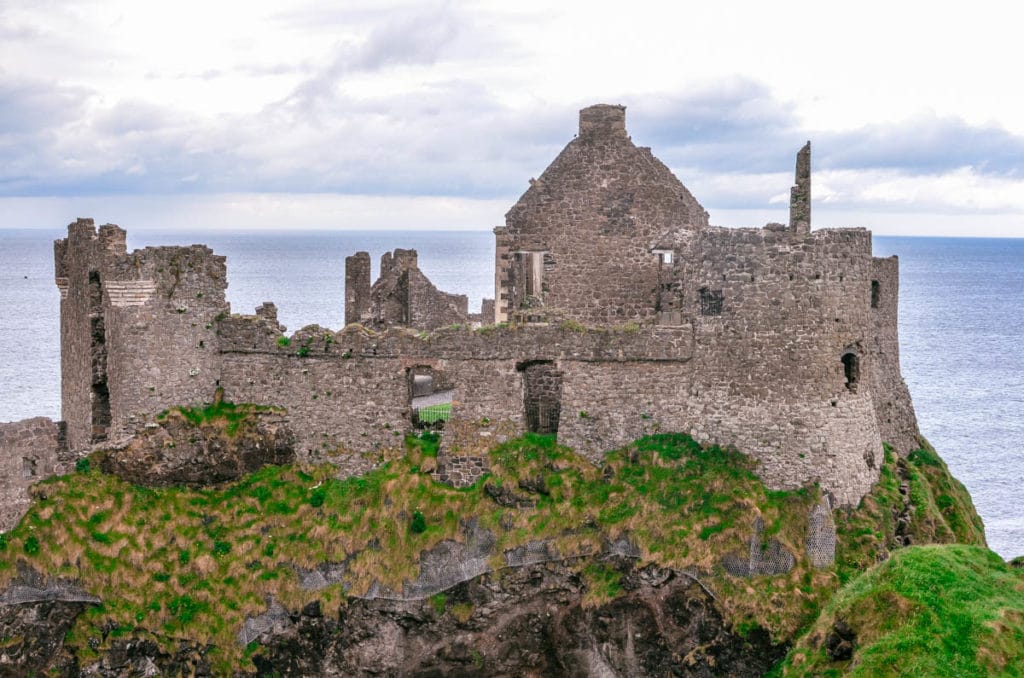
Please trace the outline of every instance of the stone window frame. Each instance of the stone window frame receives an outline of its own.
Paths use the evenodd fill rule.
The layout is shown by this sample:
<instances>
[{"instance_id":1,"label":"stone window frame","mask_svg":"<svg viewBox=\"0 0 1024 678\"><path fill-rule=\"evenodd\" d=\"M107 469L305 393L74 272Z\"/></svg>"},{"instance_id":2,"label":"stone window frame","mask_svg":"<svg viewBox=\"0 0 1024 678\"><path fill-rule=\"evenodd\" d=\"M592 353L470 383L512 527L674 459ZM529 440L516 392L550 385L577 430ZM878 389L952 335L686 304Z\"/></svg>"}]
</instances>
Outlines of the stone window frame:
<instances>
[{"instance_id":1,"label":"stone window frame","mask_svg":"<svg viewBox=\"0 0 1024 678\"><path fill-rule=\"evenodd\" d=\"M659 266L672 266L674 263L674 251L670 249L652 249L651 252L659 257Z\"/></svg>"}]
</instances>

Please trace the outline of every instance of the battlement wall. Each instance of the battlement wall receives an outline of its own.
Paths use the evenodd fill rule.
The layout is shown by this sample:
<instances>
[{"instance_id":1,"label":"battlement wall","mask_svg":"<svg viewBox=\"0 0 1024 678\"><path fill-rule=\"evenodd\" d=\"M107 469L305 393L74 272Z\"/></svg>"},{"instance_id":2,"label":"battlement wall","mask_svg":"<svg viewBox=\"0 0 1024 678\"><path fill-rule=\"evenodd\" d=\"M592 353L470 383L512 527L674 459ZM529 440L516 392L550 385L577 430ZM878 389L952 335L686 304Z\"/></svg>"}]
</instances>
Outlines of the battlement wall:
<instances>
[{"instance_id":1,"label":"battlement wall","mask_svg":"<svg viewBox=\"0 0 1024 678\"><path fill-rule=\"evenodd\" d=\"M338 446L363 451L396 445L400 434L412 427L410 371L418 367L430 368L437 378L453 388L453 416L472 420L512 421L517 432L525 431L521 367L527 362L635 363L642 362L687 363L692 349L692 328L630 328L614 330L583 330L577 327L493 327L475 331L464 328L449 328L425 335L397 328L380 334L355 325L337 333L315 326L304 328L287 340L272 324L254 316L232 316L218 323L223 364L221 383L229 400L285 405L307 453Z\"/></svg>"},{"instance_id":2,"label":"battlement wall","mask_svg":"<svg viewBox=\"0 0 1024 678\"><path fill-rule=\"evenodd\" d=\"M782 382L765 381L764 374L776 374L780 340L764 343L776 349L761 355L721 354L719 344L739 344L728 327L635 327L604 330L573 325L446 329L427 335L397 329L379 334L354 325L338 333L315 326L302 329L286 341L274 324L255 316L233 316L218 323L223 363L221 383L228 399L286 406L306 457L321 460L340 448L348 455L398 447L403 434L413 428L411 373L428 370L452 392L452 425L446 428L446 449L458 457L534 428L527 374L531 365L546 364L558 381L558 438L600 464L602 453L656 431L686 431L703 441L735 446L761 461L760 474L770 486L791 488L817 480L842 503L855 503L877 478L882 451L869 388L848 389L839 352L810 367L795 365ZM830 384L823 390L815 381L827 371ZM822 340L806 335L801 340L815 345Z\"/></svg>"}]
</instances>

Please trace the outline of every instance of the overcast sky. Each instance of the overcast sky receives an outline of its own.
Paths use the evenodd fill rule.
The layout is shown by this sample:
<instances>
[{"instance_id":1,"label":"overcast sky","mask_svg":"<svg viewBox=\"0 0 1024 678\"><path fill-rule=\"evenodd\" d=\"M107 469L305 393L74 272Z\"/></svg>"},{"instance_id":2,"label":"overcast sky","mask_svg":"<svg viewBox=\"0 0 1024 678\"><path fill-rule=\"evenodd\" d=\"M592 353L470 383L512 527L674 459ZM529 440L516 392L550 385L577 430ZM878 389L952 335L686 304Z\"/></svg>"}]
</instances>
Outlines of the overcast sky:
<instances>
[{"instance_id":1,"label":"overcast sky","mask_svg":"<svg viewBox=\"0 0 1024 678\"><path fill-rule=\"evenodd\" d=\"M79 215L137 230L177 228L491 228L576 131L578 108L595 103L624 104L633 141L653 148L721 225L759 225L784 220L796 151L809 138L813 148L815 227L863 225L880 234L1024 236L1024 100L1019 73L1023 11L1011 2L700 2L666 1L326 2L75 0L0 0L0 206L4 226L59 228Z\"/></svg>"}]
</instances>

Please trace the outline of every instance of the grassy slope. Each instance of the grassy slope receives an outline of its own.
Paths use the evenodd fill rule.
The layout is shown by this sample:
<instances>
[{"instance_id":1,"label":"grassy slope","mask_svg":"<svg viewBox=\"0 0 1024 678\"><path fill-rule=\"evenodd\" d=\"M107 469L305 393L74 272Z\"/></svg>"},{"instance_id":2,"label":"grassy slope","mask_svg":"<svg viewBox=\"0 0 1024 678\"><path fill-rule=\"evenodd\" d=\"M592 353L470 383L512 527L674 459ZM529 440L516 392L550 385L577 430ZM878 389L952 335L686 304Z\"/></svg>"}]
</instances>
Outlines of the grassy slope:
<instances>
[{"instance_id":1,"label":"grassy slope","mask_svg":"<svg viewBox=\"0 0 1024 678\"><path fill-rule=\"evenodd\" d=\"M686 435L666 434L649 437L609 455L601 470L545 436L528 436L505 444L490 453L492 475L477 485L460 491L437 483L420 468L432 468L437 438L407 439L407 454L362 477L337 480L332 466L266 468L235 484L206 490L149 490L92 471L49 480L36 487L37 500L20 526L0 540L0 586L13 576L18 558L52 574L77 578L106 602L82 615L68 639L84 662L96 654L87 641L127 634L149 636L168 647L174 638L186 637L216 646L211 656L222 670L245 661L234 637L246 616L264 611L268 594L294 609L314 599L337 604L347 599L341 584L318 592L301 591L294 567L312 568L323 562L348 562L347 591L359 595L375 581L400 590L403 581L416 578L419 552L444 539L462 539L459 520L472 517L498 536L494 568L502 566L501 551L541 538L550 540L562 556L599 552L605 540L627 535L641 547L643 561L699 570L739 630L763 625L780 641L810 624L839 584L874 561L892 537L891 507L900 501L893 458L887 458L881 483L860 509L839 518L839 563L831 570L811 569L802 551L809 509L821 497L815 487L787 493L768 491L753 472L753 461L737 452L698 445ZM767 533L797 554L797 565L789 574L740 580L725 574L717 564L726 552L745 552L755 517L763 518ZM592 601L614 596L619 589L616 573L580 560L581 574L592 586ZM484 496L482 482L490 482L536 502L533 508L503 508ZM927 469L941 475L939 466L911 463L919 491L935 493ZM517 487L522 478L542 479L549 494L532 494ZM945 501L935 498L924 515L934 527L938 520L927 511ZM947 516L946 523L969 524L974 518Z\"/></svg>"},{"instance_id":2,"label":"grassy slope","mask_svg":"<svg viewBox=\"0 0 1024 678\"><path fill-rule=\"evenodd\" d=\"M822 616L789 655L781 672L787 676L853 675L858 676L956 676L1018 675L1024 664L1024 572L1011 568L995 554L980 547L960 545L934 545L907 548L850 582L831 600ZM842 619L857 634L855 652L851 661L833 662L825 648L825 639L836 619Z\"/></svg>"}]
</instances>

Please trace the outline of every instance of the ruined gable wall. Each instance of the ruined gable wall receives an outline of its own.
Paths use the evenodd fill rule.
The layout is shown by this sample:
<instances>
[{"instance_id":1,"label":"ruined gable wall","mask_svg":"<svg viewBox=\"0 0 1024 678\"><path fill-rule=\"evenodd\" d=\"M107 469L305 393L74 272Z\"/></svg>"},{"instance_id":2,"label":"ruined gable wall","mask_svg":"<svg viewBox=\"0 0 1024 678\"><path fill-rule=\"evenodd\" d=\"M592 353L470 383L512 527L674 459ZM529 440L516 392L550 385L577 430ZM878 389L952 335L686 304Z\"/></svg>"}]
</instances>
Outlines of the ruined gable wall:
<instances>
[{"instance_id":1,"label":"ruined gable wall","mask_svg":"<svg viewBox=\"0 0 1024 678\"><path fill-rule=\"evenodd\" d=\"M872 284L877 283L873 297L871 312L874 332L868 347L871 357L870 380L878 422L883 440L889 443L900 453L905 455L920 446L920 434L909 391L901 373L899 355L898 324L899 263L896 256L886 258L873 258L872 263Z\"/></svg>"},{"instance_id":2,"label":"ruined gable wall","mask_svg":"<svg viewBox=\"0 0 1024 678\"><path fill-rule=\"evenodd\" d=\"M468 296L448 293L438 290L424 274L417 269L409 270L408 293L410 309L410 327L431 330L449 325L465 323L469 320L468 303Z\"/></svg>"},{"instance_id":3,"label":"ruined gable wall","mask_svg":"<svg viewBox=\"0 0 1024 678\"><path fill-rule=\"evenodd\" d=\"M188 247L149 247L112 259L104 268L104 308L106 319L108 369L113 437L130 433L168 407L210 402L220 375L220 361L214 324L218 316L229 311L225 298L226 280L225 259L204 246L195 245Z\"/></svg>"},{"instance_id":4,"label":"ruined gable wall","mask_svg":"<svg viewBox=\"0 0 1024 678\"><path fill-rule=\"evenodd\" d=\"M548 251L543 262L543 305L558 317L567 317L586 324L613 324L653 318L658 279L658 257L649 251L673 230L704 228L708 216L680 182L646 149L636 148L625 132L623 110L619 107L592 107L581 112L580 134L559 155L509 211L499 245L514 253L506 260L499 259L497 298L506 293L511 310L523 304L526 296L524 274L516 265L516 251ZM507 290L501 290L503 280L508 280Z\"/></svg>"},{"instance_id":5,"label":"ruined gable wall","mask_svg":"<svg viewBox=\"0 0 1024 678\"><path fill-rule=\"evenodd\" d=\"M415 250L397 249L382 256L380 276L363 298L361 285L369 276L369 259L367 253L360 253L347 259L346 298L352 297L357 304L365 304L365 309L358 314L358 321L380 330L393 325L402 325L424 330L431 330L448 325L466 323L469 318L467 296L451 294L438 290L418 268L418 256ZM352 322L356 315L346 310L346 322Z\"/></svg>"},{"instance_id":6,"label":"ruined gable wall","mask_svg":"<svg viewBox=\"0 0 1024 678\"><path fill-rule=\"evenodd\" d=\"M22 517L30 503L28 488L33 484L48 477L69 471L59 456L61 445L58 424L47 418L39 417L10 423L0 423L0 532L12 529Z\"/></svg>"}]
</instances>

